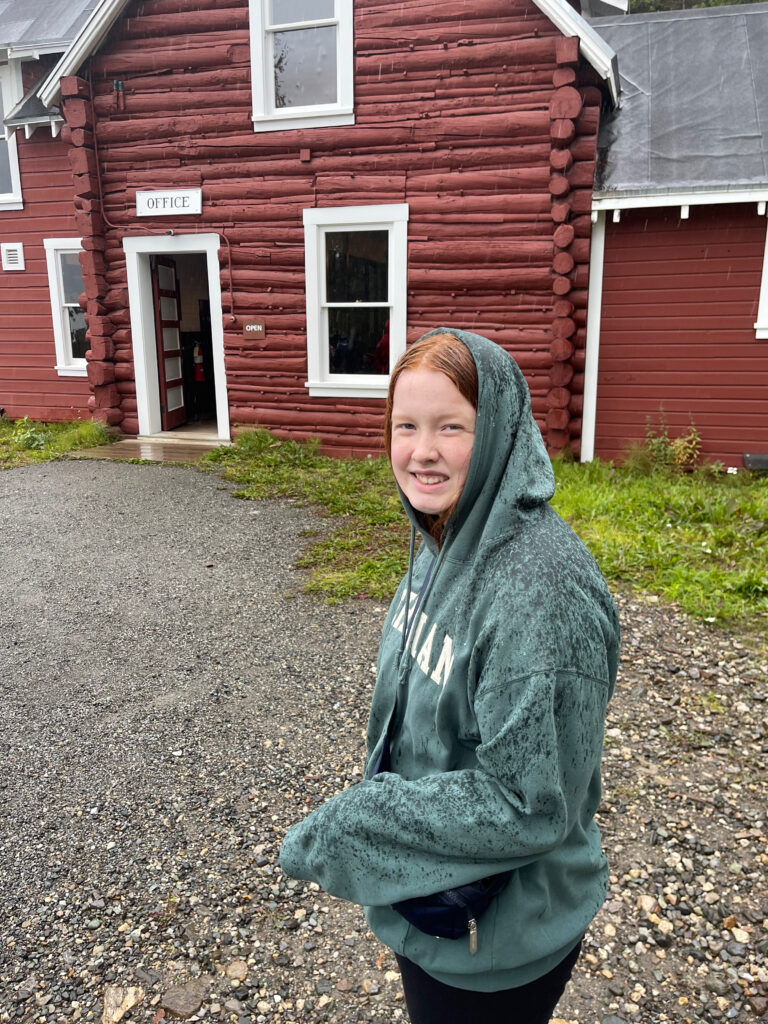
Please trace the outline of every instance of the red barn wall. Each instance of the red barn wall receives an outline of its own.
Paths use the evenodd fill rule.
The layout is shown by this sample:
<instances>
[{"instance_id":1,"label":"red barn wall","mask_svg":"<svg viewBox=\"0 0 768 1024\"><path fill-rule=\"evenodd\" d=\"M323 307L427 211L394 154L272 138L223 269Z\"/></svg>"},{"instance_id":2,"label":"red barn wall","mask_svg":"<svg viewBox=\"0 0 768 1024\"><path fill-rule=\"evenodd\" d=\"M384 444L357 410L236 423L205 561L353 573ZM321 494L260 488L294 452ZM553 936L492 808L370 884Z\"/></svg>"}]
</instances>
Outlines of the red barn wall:
<instances>
[{"instance_id":1,"label":"red barn wall","mask_svg":"<svg viewBox=\"0 0 768 1024\"><path fill-rule=\"evenodd\" d=\"M535 414L552 448L579 443L591 194L600 95L577 65L577 40L565 40L533 4L520 0L429 0L416 6L388 0L355 0L355 126L256 134L252 132L247 0L200 0L193 22L176 0L144 0L130 6L65 102L77 185L78 223L96 258L89 262L89 335L100 338L92 358L103 364L92 371L97 415L133 434L138 428L122 238L162 231L217 230L229 242L220 249L223 311L235 306L236 322L225 316L225 355L232 422L260 424L295 439L318 435L326 445L361 451L378 448L384 402L373 399L310 397L303 384L307 378L303 212L306 207L409 203L408 339L446 323L487 334L515 353L529 381ZM136 221L135 191L202 185L203 214L194 220ZM243 344L241 317L269 317L268 344L258 349ZM93 107L83 87L86 75L92 81ZM124 83L119 101L112 87L116 78Z\"/></svg>"},{"instance_id":2,"label":"red barn wall","mask_svg":"<svg viewBox=\"0 0 768 1024\"><path fill-rule=\"evenodd\" d=\"M767 224L753 203L740 205L691 207L688 220L681 220L679 208L622 211L620 223L607 225L598 381L595 453L602 458L620 459L629 443L643 439L648 418L657 424L661 407L673 437L687 429L692 419L702 438L705 458L743 467L743 452L768 451L768 342L756 340L753 326L756 321Z\"/></svg>"},{"instance_id":3,"label":"red barn wall","mask_svg":"<svg viewBox=\"0 0 768 1024\"><path fill-rule=\"evenodd\" d=\"M50 237L76 237L72 178L66 146L60 139L54 139L46 126L39 128L28 141L20 131L17 139L24 210L18 211L0 211L0 241L23 242L26 269L22 271L0 271L0 406L10 418L24 417L53 421L89 416L87 401L90 394L87 378L60 377L55 370L56 359L46 261L43 239Z\"/></svg>"},{"instance_id":4,"label":"red barn wall","mask_svg":"<svg viewBox=\"0 0 768 1024\"><path fill-rule=\"evenodd\" d=\"M24 210L0 210L0 242L23 242L26 270L0 271L0 407L12 420L26 416L38 420L70 420L88 416L87 402L90 391L86 378L59 377L55 370L56 360L43 238L77 238L68 147L60 138L52 138L48 126L38 128L30 140L17 131L18 162L24 202ZM39 61L27 61L23 68L24 88L28 89L52 67L56 57L46 57Z\"/></svg>"}]
</instances>

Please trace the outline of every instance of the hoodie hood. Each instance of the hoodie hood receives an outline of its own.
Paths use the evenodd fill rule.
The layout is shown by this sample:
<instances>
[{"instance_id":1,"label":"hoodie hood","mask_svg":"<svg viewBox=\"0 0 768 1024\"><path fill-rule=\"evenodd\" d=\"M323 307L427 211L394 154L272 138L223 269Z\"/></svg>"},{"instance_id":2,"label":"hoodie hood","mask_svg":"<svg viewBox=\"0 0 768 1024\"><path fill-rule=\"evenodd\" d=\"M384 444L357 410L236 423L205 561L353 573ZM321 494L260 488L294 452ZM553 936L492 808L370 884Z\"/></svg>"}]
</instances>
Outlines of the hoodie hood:
<instances>
[{"instance_id":1,"label":"hoodie hood","mask_svg":"<svg viewBox=\"0 0 768 1024\"><path fill-rule=\"evenodd\" d=\"M529 389L521 371L512 357L497 344L480 335L442 326L427 333L416 344L437 334L451 334L467 347L477 367L478 379L478 404L474 446L466 481L456 508L445 528L442 547L451 549L451 557L462 559L490 543L496 544L515 532L522 520L552 497L555 487L553 470L539 429L532 415ZM423 518L400 490L400 496L412 525L423 534L428 545L434 548L434 542L426 532Z\"/></svg>"}]
</instances>

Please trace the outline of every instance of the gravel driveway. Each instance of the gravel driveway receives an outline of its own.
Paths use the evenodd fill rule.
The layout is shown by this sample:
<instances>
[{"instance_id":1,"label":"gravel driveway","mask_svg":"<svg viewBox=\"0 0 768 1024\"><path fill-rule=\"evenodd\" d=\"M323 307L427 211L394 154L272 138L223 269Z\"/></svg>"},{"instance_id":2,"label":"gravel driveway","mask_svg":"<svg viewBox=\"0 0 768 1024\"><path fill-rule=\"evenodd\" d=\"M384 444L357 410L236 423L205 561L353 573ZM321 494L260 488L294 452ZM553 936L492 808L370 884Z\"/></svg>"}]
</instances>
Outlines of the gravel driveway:
<instances>
[{"instance_id":1,"label":"gravel driveway","mask_svg":"<svg viewBox=\"0 0 768 1024\"><path fill-rule=\"evenodd\" d=\"M301 594L301 575L291 568L307 529L323 529L323 519L289 503L236 501L218 477L175 467L72 460L0 473L0 1022L159 1021L166 1017L232 1022L405 1020L394 959L369 933L359 910L282 876L275 865L280 839L288 825L331 793L360 778L364 727L384 607L367 601L330 606ZM622 672L608 722L605 797L600 818L613 871L611 895L588 937L585 954L558 1011L564 1021L597 1024L756 1020L768 1007L768 778L768 671L764 640L747 641L697 625L671 609L623 596L620 600L625 639Z\"/></svg>"}]
</instances>

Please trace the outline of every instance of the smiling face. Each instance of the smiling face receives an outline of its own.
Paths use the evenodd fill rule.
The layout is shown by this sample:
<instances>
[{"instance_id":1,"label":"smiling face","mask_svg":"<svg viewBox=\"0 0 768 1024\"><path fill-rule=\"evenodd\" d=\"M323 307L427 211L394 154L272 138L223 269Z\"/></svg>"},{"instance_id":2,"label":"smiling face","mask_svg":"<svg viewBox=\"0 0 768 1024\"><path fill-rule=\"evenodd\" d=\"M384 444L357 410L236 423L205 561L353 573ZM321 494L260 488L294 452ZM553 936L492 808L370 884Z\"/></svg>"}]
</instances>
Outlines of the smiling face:
<instances>
[{"instance_id":1,"label":"smiling face","mask_svg":"<svg viewBox=\"0 0 768 1024\"><path fill-rule=\"evenodd\" d=\"M452 507L459 497L467 477L475 435L476 412L473 406L444 373L423 367L403 371L396 381L392 402L390 458L396 482L411 504L418 511L438 516Z\"/></svg>"}]
</instances>

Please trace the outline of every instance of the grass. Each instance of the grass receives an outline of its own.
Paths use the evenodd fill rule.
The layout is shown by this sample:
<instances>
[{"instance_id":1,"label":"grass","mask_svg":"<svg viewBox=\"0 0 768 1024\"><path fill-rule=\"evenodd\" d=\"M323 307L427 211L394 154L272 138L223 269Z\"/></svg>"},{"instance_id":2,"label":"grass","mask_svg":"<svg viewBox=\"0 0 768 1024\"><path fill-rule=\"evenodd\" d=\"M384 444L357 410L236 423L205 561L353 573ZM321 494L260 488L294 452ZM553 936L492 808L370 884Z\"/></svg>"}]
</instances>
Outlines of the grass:
<instances>
[{"instance_id":1,"label":"grass","mask_svg":"<svg viewBox=\"0 0 768 1024\"><path fill-rule=\"evenodd\" d=\"M94 421L78 421L59 423L43 423L26 418L16 421L0 418L0 470L56 459L71 451L110 443L111 437L106 427Z\"/></svg>"},{"instance_id":2,"label":"grass","mask_svg":"<svg viewBox=\"0 0 768 1024\"><path fill-rule=\"evenodd\" d=\"M599 461L584 465L555 460L558 487L553 505L587 543L611 585L626 585L676 604L697 619L748 628L764 628L768 619L768 478L746 473L735 475L705 471L682 473L662 467L652 471L619 468ZM206 458L228 478L242 484L237 496L248 499L285 497L323 509L336 519L330 534L312 544L300 563L311 570L307 589L335 600L358 596L388 600L406 568L408 529L385 459L332 459L321 456L316 445L281 441L264 430L243 434L234 446L211 453Z\"/></svg>"},{"instance_id":3,"label":"grass","mask_svg":"<svg viewBox=\"0 0 768 1024\"><path fill-rule=\"evenodd\" d=\"M768 478L752 474L713 474L705 469L683 474L661 469L645 475L596 461L585 465L555 463L558 488L553 504L592 550L608 580L653 594L674 603L696 618L727 624L763 627L768 619Z\"/></svg>"}]
</instances>

